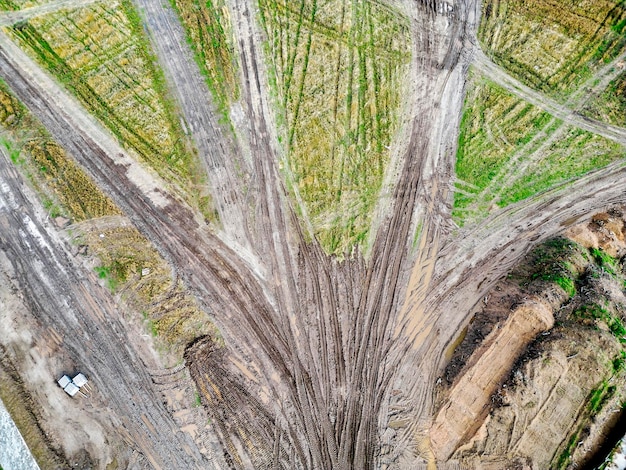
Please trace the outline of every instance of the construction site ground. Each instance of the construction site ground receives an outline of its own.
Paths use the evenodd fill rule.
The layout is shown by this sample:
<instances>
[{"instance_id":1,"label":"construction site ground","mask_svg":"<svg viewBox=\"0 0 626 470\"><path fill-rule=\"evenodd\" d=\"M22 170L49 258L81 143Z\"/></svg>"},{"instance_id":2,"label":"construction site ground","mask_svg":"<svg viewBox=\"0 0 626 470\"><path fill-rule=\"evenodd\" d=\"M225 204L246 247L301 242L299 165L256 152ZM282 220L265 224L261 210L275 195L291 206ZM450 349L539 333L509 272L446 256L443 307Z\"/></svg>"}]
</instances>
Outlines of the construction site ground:
<instances>
[{"instance_id":1,"label":"construction site ground","mask_svg":"<svg viewBox=\"0 0 626 470\"><path fill-rule=\"evenodd\" d=\"M476 50L476 29L480 14L480 1L389 1L410 19L413 46L406 111L389 175L393 190L380 201L367 253L356 250L341 257L327 255L307 231L306 213L297 210L279 168L282 156L255 1L233 0L226 2L237 40L236 53L241 72L241 115L231 133L222 125L169 3L136 1L159 63L188 123L213 196L221 225L211 224L183 200L180 189L168 185L127 151L62 87L7 36L0 31L0 75L15 94L121 210L127 219L156 249L221 333L197 338L176 365L169 356L159 356L139 312L126 311L124 299L113 294L71 243L70 227L56 227L3 148L0 152L0 243L5 309L2 319L4 354L20 372L22 389L32 397L34 416L55 467L195 469L200 468L461 468L463 456L437 443L435 390L461 334L494 287L537 244L613 205L625 202L626 169L621 161L493 213L480 224L459 229L450 219L455 155L468 66L498 69L493 78L565 120L623 143L623 128L596 126L516 85L505 72ZM60 374L80 371L88 375L94 392L71 401L55 383Z\"/></svg>"}]
</instances>

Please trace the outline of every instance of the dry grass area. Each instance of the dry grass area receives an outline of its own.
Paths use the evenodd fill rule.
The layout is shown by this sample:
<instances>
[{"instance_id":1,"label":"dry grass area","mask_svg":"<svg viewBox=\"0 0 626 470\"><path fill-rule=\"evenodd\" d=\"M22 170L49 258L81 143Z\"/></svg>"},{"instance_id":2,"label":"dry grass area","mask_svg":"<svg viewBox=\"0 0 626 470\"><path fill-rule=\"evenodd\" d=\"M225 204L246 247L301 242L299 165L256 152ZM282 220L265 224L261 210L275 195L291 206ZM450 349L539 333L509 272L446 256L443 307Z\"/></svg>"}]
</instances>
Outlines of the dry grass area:
<instances>
[{"instance_id":1,"label":"dry grass area","mask_svg":"<svg viewBox=\"0 0 626 470\"><path fill-rule=\"evenodd\" d=\"M239 98L239 89L236 64L233 52L233 44L232 27L228 10L223 0L170 0L176 10L186 30L188 43L194 52L196 60L218 105L223 117L227 118L230 104Z\"/></svg>"},{"instance_id":2,"label":"dry grass area","mask_svg":"<svg viewBox=\"0 0 626 470\"><path fill-rule=\"evenodd\" d=\"M172 270L152 245L135 228L92 224L87 223L71 229L76 243L86 246L89 255L95 257L99 265L95 269L98 275L114 293L119 294L123 303L133 311L141 312L147 330L156 338L163 352L173 353L176 358L180 360L187 345L196 338L209 334L215 337L219 336L216 329L179 280L173 277Z\"/></svg>"},{"instance_id":3,"label":"dry grass area","mask_svg":"<svg viewBox=\"0 0 626 470\"><path fill-rule=\"evenodd\" d=\"M70 228L78 244L84 245L87 252L97 257L100 265L96 270L112 291L122 293L125 300L135 311L143 313L147 329L159 338L165 348L180 358L186 345L196 337L209 333L217 335L215 328L178 280L172 279L172 271L147 239L133 228L104 223L107 229L99 230L98 220L105 221L112 216L118 216L122 213L114 204L73 161L57 143L53 141L39 123L9 91L4 83L0 82L0 125L5 131L1 137L13 160L28 177L51 216L62 215L76 223Z\"/></svg>"},{"instance_id":4,"label":"dry grass area","mask_svg":"<svg viewBox=\"0 0 626 470\"><path fill-rule=\"evenodd\" d=\"M261 0L260 5L261 19L269 38L268 51L274 67L273 83L282 114L283 142L287 150L290 169L294 177L294 189L299 191L318 238L327 252L344 253L351 245L364 241L370 225L371 213L378 195L389 156L388 147L397 128L403 88L410 56L409 22L389 7L373 2L351 2L334 0L323 2L306 0L296 3L279 0Z\"/></svg>"},{"instance_id":5,"label":"dry grass area","mask_svg":"<svg viewBox=\"0 0 626 470\"><path fill-rule=\"evenodd\" d=\"M42 126L21 104L9 91L5 84L0 81L0 124L6 131L0 140L9 153L14 163L22 166L33 185L40 195L43 203L53 217L62 215L77 221L106 216L121 214L111 200L100 191L94 183L74 162L57 143L53 141Z\"/></svg>"},{"instance_id":6,"label":"dry grass area","mask_svg":"<svg viewBox=\"0 0 626 470\"><path fill-rule=\"evenodd\" d=\"M56 142L48 141L35 141L25 143L23 150L31 156L32 162L39 170L39 176L43 183L44 187L52 191L61 207L76 221L85 220L90 218L119 213L113 202L100 191L89 177L68 157L63 149ZM50 215L55 215L53 210Z\"/></svg>"},{"instance_id":7,"label":"dry grass area","mask_svg":"<svg viewBox=\"0 0 626 470\"><path fill-rule=\"evenodd\" d=\"M181 126L168 96L162 72L156 68L139 18L129 0L109 1L33 18L28 22L16 24L11 30L12 34L26 50L60 80L125 146L134 150L162 176L185 187L195 172L195 162L182 139Z\"/></svg>"},{"instance_id":8,"label":"dry grass area","mask_svg":"<svg viewBox=\"0 0 626 470\"><path fill-rule=\"evenodd\" d=\"M13 11L19 10L32 7L38 6L49 2L51 0L0 0L0 11L4 10Z\"/></svg>"},{"instance_id":9,"label":"dry grass area","mask_svg":"<svg viewBox=\"0 0 626 470\"><path fill-rule=\"evenodd\" d=\"M483 5L483 17L478 37L486 53L511 73L527 84L538 90L544 91L557 98L563 99L598 67L613 58L626 47L626 36L623 32L626 21L626 6L622 0L582 0L565 4L548 0L530 0L522 2L511 0L486 0Z\"/></svg>"}]
</instances>

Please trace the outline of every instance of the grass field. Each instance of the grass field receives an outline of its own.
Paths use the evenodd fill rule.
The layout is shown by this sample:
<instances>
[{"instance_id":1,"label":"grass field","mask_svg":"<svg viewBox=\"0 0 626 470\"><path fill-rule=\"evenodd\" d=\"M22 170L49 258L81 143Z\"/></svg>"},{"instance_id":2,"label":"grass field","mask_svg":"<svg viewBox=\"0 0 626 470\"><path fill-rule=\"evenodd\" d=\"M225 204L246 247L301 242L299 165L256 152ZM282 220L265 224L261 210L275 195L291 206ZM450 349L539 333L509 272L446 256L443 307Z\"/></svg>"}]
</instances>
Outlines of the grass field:
<instances>
[{"instance_id":1,"label":"grass field","mask_svg":"<svg viewBox=\"0 0 626 470\"><path fill-rule=\"evenodd\" d=\"M486 0L483 5L483 16L479 32L479 39L485 52L511 73L527 84L564 101L568 94L590 76L593 71L619 54L626 46L626 37L624 30L626 23L626 3L622 0L585 0L564 3L547 0Z\"/></svg>"},{"instance_id":2,"label":"grass field","mask_svg":"<svg viewBox=\"0 0 626 470\"><path fill-rule=\"evenodd\" d=\"M195 171L195 161L182 139L181 125L167 96L166 87L162 73L157 69L139 19L129 0L109 1L34 18L30 21L16 24L11 31L20 44L77 96L84 106L106 126L125 146L134 150L163 177L185 188Z\"/></svg>"},{"instance_id":3,"label":"grass field","mask_svg":"<svg viewBox=\"0 0 626 470\"><path fill-rule=\"evenodd\" d=\"M318 1L308 0L289 2L282 0L260 0L260 15L268 37L268 55L273 64L273 84L281 114L282 136L295 186L302 198L319 240L328 252L343 253L351 246L365 240L389 155L388 147L397 128L403 85L410 56L409 24L407 20L391 9L375 2Z\"/></svg>"},{"instance_id":4,"label":"grass field","mask_svg":"<svg viewBox=\"0 0 626 470\"><path fill-rule=\"evenodd\" d=\"M554 124L552 117L538 108L512 95L478 74L472 73L467 92L461 125L456 170L457 178L455 198L455 216L458 221L468 217L467 211L469 206L473 204L472 212L484 212L490 206L509 172L507 165L514 157L522 160L528 155L544 140Z\"/></svg>"},{"instance_id":5,"label":"grass field","mask_svg":"<svg viewBox=\"0 0 626 470\"><path fill-rule=\"evenodd\" d=\"M626 151L622 146L604 138L570 126L505 91L477 73L473 72L468 86L460 132L456 169L457 178L453 214L455 222L460 225L479 221L494 210L525 199L559 184L626 157Z\"/></svg>"},{"instance_id":6,"label":"grass field","mask_svg":"<svg viewBox=\"0 0 626 470\"><path fill-rule=\"evenodd\" d=\"M186 30L188 42L193 51L198 64L216 101L223 118L227 119L230 105L239 98L239 89L236 65L233 52L233 46L232 29L228 12L224 0L170 0Z\"/></svg>"},{"instance_id":7,"label":"grass field","mask_svg":"<svg viewBox=\"0 0 626 470\"><path fill-rule=\"evenodd\" d=\"M609 85L599 97L586 105L583 114L591 118L612 124L617 126L626 127L626 72L623 72L613 81Z\"/></svg>"},{"instance_id":8,"label":"grass field","mask_svg":"<svg viewBox=\"0 0 626 470\"><path fill-rule=\"evenodd\" d=\"M528 167L527 171L523 174L509 187L503 189L501 202L503 206L516 202L568 180L582 175L594 169L603 167L617 160L626 159L626 150L620 145L601 137L576 128L566 127L559 139L554 142L543 154L541 158Z\"/></svg>"}]
</instances>

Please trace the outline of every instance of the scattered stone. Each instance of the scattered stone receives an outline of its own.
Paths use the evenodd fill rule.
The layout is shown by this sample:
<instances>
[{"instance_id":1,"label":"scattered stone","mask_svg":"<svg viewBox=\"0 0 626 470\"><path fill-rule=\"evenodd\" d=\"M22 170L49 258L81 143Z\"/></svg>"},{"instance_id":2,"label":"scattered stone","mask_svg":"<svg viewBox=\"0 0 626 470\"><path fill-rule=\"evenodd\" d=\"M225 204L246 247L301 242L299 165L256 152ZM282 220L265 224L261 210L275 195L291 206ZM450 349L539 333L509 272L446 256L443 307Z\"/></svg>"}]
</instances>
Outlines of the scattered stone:
<instances>
[{"instance_id":1,"label":"scattered stone","mask_svg":"<svg viewBox=\"0 0 626 470\"><path fill-rule=\"evenodd\" d=\"M69 218L59 216L55 218L54 217L54 222L57 227L63 229L70 225L71 221Z\"/></svg>"}]
</instances>

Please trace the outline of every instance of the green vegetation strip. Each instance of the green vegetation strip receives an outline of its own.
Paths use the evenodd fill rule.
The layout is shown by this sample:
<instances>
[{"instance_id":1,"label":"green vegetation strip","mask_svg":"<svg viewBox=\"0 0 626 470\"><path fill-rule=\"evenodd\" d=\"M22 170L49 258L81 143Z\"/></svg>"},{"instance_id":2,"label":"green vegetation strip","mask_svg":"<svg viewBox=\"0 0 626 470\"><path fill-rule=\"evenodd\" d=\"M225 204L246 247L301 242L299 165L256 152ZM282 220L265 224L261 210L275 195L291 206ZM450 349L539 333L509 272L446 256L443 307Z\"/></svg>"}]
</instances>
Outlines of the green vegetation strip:
<instances>
[{"instance_id":1,"label":"green vegetation strip","mask_svg":"<svg viewBox=\"0 0 626 470\"><path fill-rule=\"evenodd\" d=\"M588 258L586 250L580 245L568 239L562 237L558 237L547 241L534 250L531 255L532 263L532 271L528 276L531 281L537 279L548 282L552 282L559 286L572 298L577 292L576 283L580 275L580 268L576 267L584 265Z\"/></svg>"},{"instance_id":2,"label":"green vegetation strip","mask_svg":"<svg viewBox=\"0 0 626 470\"><path fill-rule=\"evenodd\" d=\"M221 113L224 120L228 119L230 105L238 99L240 92L238 82L236 61L234 55L232 28L227 8L223 0L169 0L185 28L188 43L193 50L195 59L203 74Z\"/></svg>"},{"instance_id":3,"label":"green vegetation strip","mask_svg":"<svg viewBox=\"0 0 626 470\"><path fill-rule=\"evenodd\" d=\"M596 304L587 304L580 307L574 314L583 319L589 319L606 324L609 330L620 343L626 343L626 328L622 319L617 315L610 312L603 306Z\"/></svg>"},{"instance_id":4,"label":"green vegetation strip","mask_svg":"<svg viewBox=\"0 0 626 470\"><path fill-rule=\"evenodd\" d=\"M16 11L21 9L25 7L25 6L30 7L36 6L42 3L46 3L46 0L34 0L36 1L30 0L0 0L0 11Z\"/></svg>"},{"instance_id":5,"label":"green vegetation strip","mask_svg":"<svg viewBox=\"0 0 626 470\"><path fill-rule=\"evenodd\" d=\"M468 89L460 131L456 168L457 181L454 200L453 217L458 225L479 221L491 211L523 200L584 175L594 170L626 158L626 148L605 138L580 129L567 126L548 114L510 94L482 77L473 76Z\"/></svg>"},{"instance_id":6,"label":"green vegetation strip","mask_svg":"<svg viewBox=\"0 0 626 470\"><path fill-rule=\"evenodd\" d=\"M541 130L548 136L554 129L548 125L552 120L550 115L514 96L485 78L473 74L466 97L460 132L456 168L458 180L453 215L459 223L463 222L468 206L478 204L483 206L488 205L501 188L501 180L507 176L507 165L516 153L528 155L537 148L538 142L531 143ZM512 165L511 172L517 165Z\"/></svg>"},{"instance_id":7,"label":"green vegetation strip","mask_svg":"<svg viewBox=\"0 0 626 470\"><path fill-rule=\"evenodd\" d=\"M501 204L505 206L519 201L564 182L581 176L595 169L601 168L611 163L626 158L626 150L620 145L600 136L575 128L569 128L563 138L552 143L545 153L544 157L530 166L525 174L519 175L518 179L509 187L504 189L501 198Z\"/></svg>"}]
</instances>

